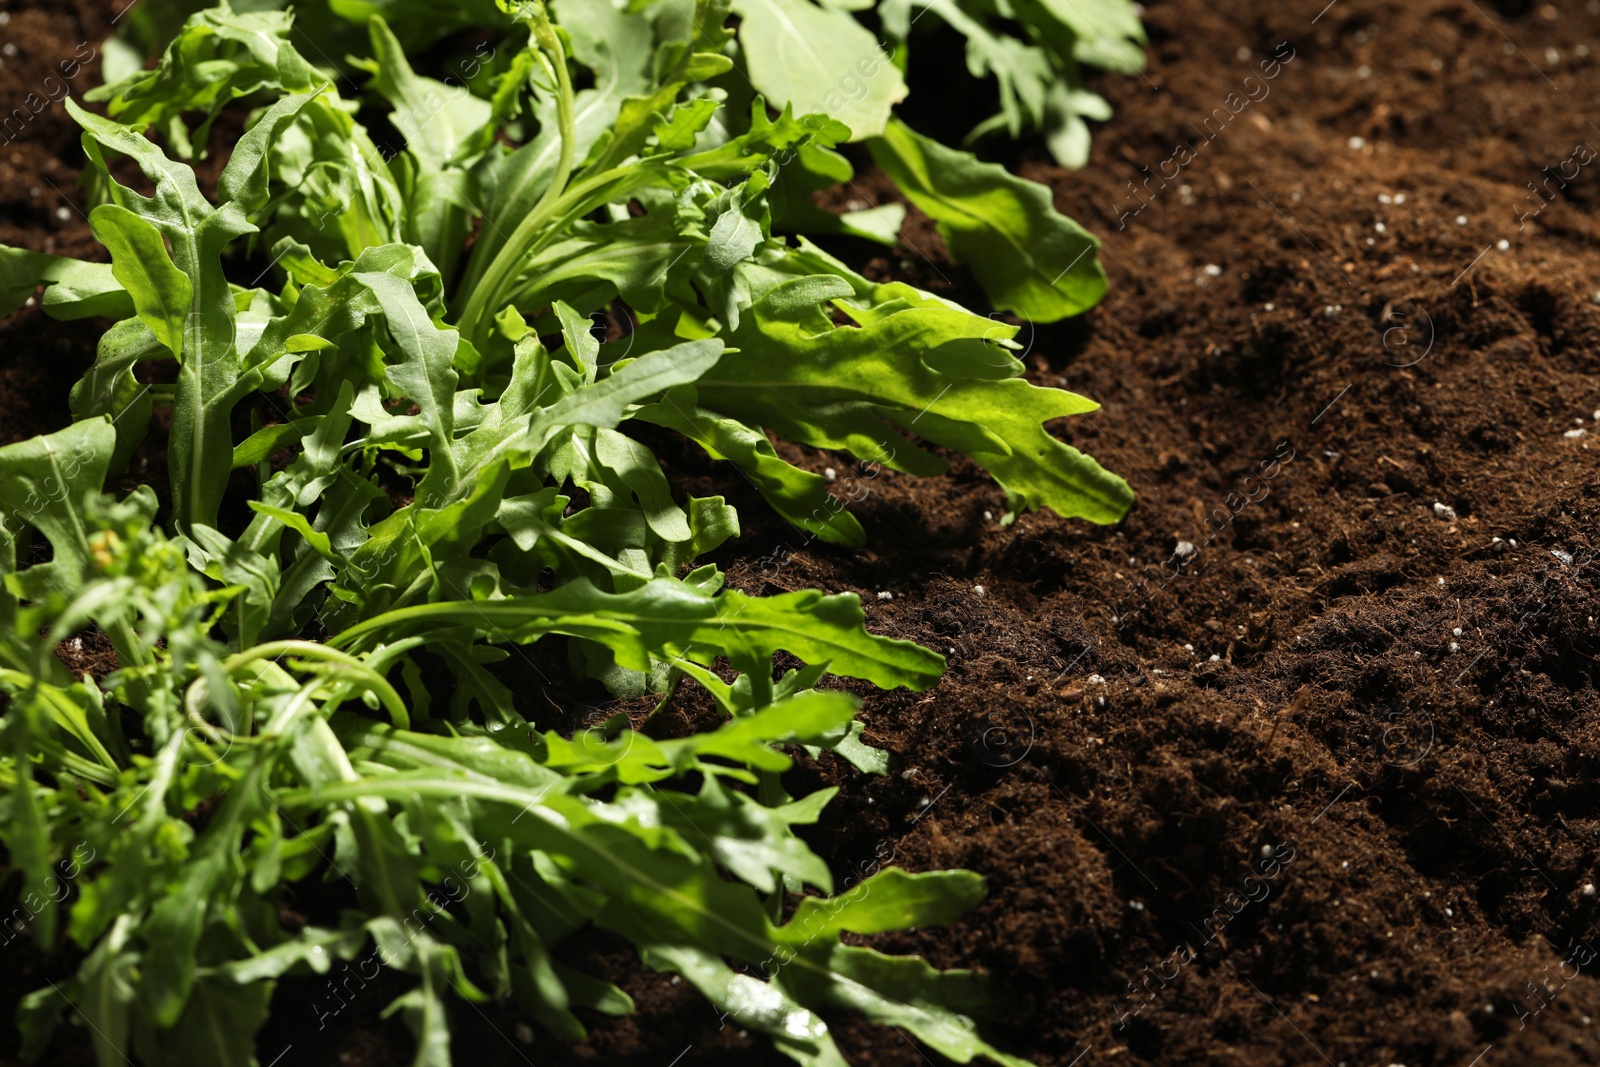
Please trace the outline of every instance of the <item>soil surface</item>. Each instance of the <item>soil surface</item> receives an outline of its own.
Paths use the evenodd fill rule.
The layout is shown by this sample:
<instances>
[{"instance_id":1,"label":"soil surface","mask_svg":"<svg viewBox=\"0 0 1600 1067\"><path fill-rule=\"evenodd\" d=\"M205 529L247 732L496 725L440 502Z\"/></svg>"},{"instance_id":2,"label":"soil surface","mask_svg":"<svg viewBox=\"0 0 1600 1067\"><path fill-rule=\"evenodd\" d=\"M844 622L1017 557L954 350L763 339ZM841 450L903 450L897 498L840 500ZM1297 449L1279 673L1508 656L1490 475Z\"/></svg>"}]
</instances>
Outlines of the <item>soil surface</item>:
<instances>
[{"instance_id":1,"label":"soil surface","mask_svg":"<svg viewBox=\"0 0 1600 1067\"><path fill-rule=\"evenodd\" d=\"M754 593L810 586L862 594L872 627L946 652L950 674L927 695L863 693L868 737L898 756L892 775L870 780L828 760L797 767L790 788L842 787L809 838L841 879L874 863L981 871L990 897L955 926L874 939L876 946L992 973L998 995L989 1033L1039 1064L1571 1064L1600 1062L1600 780L1600 710L1596 677L1600 492L1600 110L1600 2L1401 0L1166 0L1148 5L1149 71L1096 81L1115 109L1082 173L1055 169L1037 148L988 145L1103 239L1111 293L1093 313L1057 327L1022 327L1032 378L1094 397L1103 409L1060 426L1062 435L1129 479L1140 498L1125 523L1108 529L1037 513L1003 526L1004 494L963 460L948 479L919 480L792 449L811 468L836 467L872 542L862 553L807 543L734 487L747 534L718 557L735 587ZM758 1064L789 1062L719 1018L685 983L641 969L628 946L598 937L566 947L568 960L604 972L634 995L637 1015L594 1022L584 1045L561 1046L506 1009L459 1006L461 1063ZM0 242L74 254L94 253L76 189L78 137L57 103L0 150ZM410 1048L403 1027L378 1013L399 989L371 989L320 1028L312 982L285 982L258 1048L263 1064L403 1064ZM53 325L29 309L0 325L0 441L61 425L67 389L89 360L96 327ZM102 40L111 14L87 3L9 3L1 77L10 107L81 43ZM871 273L905 278L982 306L981 295L915 212L900 250L879 259L862 246L841 249ZM835 1032L852 1064L916 1065L940 1061L903 1034L843 1017ZM906 114L920 128L952 141L983 116L980 97L952 78L945 94L912 95ZM18 941L5 950L5 1002L74 967ZM664 443L679 488L728 492L735 479ZM913 60L959 71L959 42L932 40ZM840 198L878 201L889 186L867 171ZM651 728L688 730L702 712L690 698ZM48 1062L89 1062L84 1041L67 1032Z\"/></svg>"}]
</instances>

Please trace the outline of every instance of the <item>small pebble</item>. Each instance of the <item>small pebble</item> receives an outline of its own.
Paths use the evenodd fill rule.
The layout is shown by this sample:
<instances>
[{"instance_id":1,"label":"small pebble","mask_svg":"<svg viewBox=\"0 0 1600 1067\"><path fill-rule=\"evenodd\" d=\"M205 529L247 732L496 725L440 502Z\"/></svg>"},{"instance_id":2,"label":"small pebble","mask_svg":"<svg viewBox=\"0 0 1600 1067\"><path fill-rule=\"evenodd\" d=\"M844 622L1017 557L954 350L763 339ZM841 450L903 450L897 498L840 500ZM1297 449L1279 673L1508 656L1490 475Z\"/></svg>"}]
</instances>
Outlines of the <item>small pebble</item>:
<instances>
[{"instance_id":1,"label":"small pebble","mask_svg":"<svg viewBox=\"0 0 1600 1067\"><path fill-rule=\"evenodd\" d=\"M1456 225L1464 226L1468 224L1468 218L1464 215L1458 215L1455 219Z\"/></svg>"},{"instance_id":2,"label":"small pebble","mask_svg":"<svg viewBox=\"0 0 1600 1067\"><path fill-rule=\"evenodd\" d=\"M1203 273L1209 277L1219 277L1222 273L1222 268L1216 264L1208 264L1203 267Z\"/></svg>"},{"instance_id":3,"label":"small pebble","mask_svg":"<svg viewBox=\"0 0 1600 1067\"><path fill-rule=\"evenodd\" d=\"M827 467L823 473L826 481L833 484L837 479L837 471L831 467Z\"/></svg>"},{"instance_id":4,"label":"small pebble","mask_svg":"<svg viewBox=\"0 0 1600 1067\"><path fill-rule=\"evenodd\" d=\"M1348 145L1350 149L1359 151L1365 147L1366 143L1363 137L1357 136L1353 136L1348 139Z\"/></svg>"},{"instance_id":5,"label":"small pebble","mask_svg":"<svg viewBox=\"0 0 1600 1067\"><path fill-rule=\"evenodd\" d=\"M881 601L889 601L893 600L893 596L892 592L884 591L877 592L877 598Z\"/></svg>"},{"instance_id":6,"label":"small pebble","mask_svg":"<svg viewBox=\"0 0 1600 1067\"><path fill-rule=\"evenodd\" d=\"M1574 558L1570 553L1560 550L1550 550L1551 555L1564 565L1571 565Z\"/></svg>"},{"instance_id":7,"label":"small pebble","mask_svg":"<svg viewBox=\"0 0 1600 1067\"><path fill-rule=\"evenodd\" d=\"M1342 310L1342 305L1333 304L1325 306L1322 312L1324 318L1331 319L1337 316Z\"/></svg>"},{"instance_id":8,"label":"small pebble","mask_svg":"<svg viewBox=\"0 0 1600 1067\"><path fill-rule=\"evenodd\" d=\"M1577 439L1586 436L1588 431L1583 428L1576 428L1564 432L1563 436L1568 439Z\"/></svg>"},{"instance_id":9,"label":"small pebble","mask_svg":"<svg viewBox=\"0 0 1600 1067\"><path fill-rule=\"evenodd\" d=\"M63 206L57 208L55 214L58 220L63 221L68 221L71 217L71 212L67 207Z\"/></svg>"},{"instance_id":10,"label":"small pebble","mask_svg":"<svg viewBox=\"0 0 1600 1067\"><path fill-rule=\"evenodd\" d=\"M1105 680L1104 677L1096 673L1089 676L1087 680L1089 683L1096 684L1104 684Z\"/></svg>"},{"instance_id":11,"label":"small pebble","mask_svg":"<svg viewBox=\"0 0 1600 1067\"><path fill-rule=\"evenodd\" d=\"M1581 895L1587 898L1594 898L1597 894L1596 886L1592 883L1586 883L1580 888Z\"/></svg>"},{"instance_id":12,"label":"small pebble","mask_svg":"<svg viewBox=\"0 0 1600 1067\"><path fill-rule=\"evenodd\" d=\"M1187 558L1193 556L1198 550L1196 546L1191 542L1185 540L1177 543L1175 547L1174 554L1181 558Z\"/></svg>"},{"instance_id":13,"label":"small pebble","mask_svg":"<svg viewBox=\"0 0 1600 1067\"><path fill-rule=\"evenodd\" d=\"M1499 251L1505 251L1509 250L1511 246L1509 241L1505 239L1501 239L1496 246Z\"/></svg>"},{"instance_id":14,"label":"small pebble","mask_svg":"<svg viewBox=\"0 0 1600 1067\"><path fill-rule=\"evenodd\" d=\"M973 587L974 593L980 596L986 595L986 586L979 584Z\"/></svg>"},{"instance_id":15,"label":"small pebble","mask_svg":"<svg viewBox=\"0 0 1600 1067\"><path fill-rule=\"evenodd\" d=\"M983 513L983 517L985 521L993 521L993 515L991 511L985 510Z\"/></svg>"},{"instance_id":16,"label":"small pebble","mask_svg":"<svg viewBox=\"0 0 1600 1067\"><path fill-rule=\"evenodd\" d=\"M1222 657L1218 654L1213 653L1209 658L1208 662L1220 662Z\"/></svg>"},{"instance_id":17,"label":"small pebble","mask_svg":"<svg viewBox=\"0 0 1600 1067\"><path fill-rule=\"evenodd\" d=\"M1457 637L1461 637L1463 634L1463 629L1460 627L1455 627L1452 632L1453 636Z\"/></svg>"},{"instance_id":18,"label":"small pebble","mask_svg":"<svg viewBox=\"0 0 1600 1067\"><path fill-rule=\"evenodd\" d=\"M1436 518L1446 521L1455 521L1457 517L1455 510L1450 506L1441 502L1436 502L1431 506Z\"/></svg>"}]
</instances>

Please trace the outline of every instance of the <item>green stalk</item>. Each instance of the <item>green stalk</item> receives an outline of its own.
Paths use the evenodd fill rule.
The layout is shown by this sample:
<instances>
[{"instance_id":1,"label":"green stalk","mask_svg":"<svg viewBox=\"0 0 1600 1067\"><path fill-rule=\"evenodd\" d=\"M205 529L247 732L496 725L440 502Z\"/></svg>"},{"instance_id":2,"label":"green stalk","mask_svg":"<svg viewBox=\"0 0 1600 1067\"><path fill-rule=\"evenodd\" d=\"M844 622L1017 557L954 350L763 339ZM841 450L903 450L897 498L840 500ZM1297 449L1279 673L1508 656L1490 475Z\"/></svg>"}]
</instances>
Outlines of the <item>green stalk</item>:
<instances>
[{"instance_id":1,"label":"green stalk","mask_svg":"<svg viewBox=\"0 0 1600 1067\"><path fill-rule=\"evenodd\" d=\"M483 337L483 319L499 309L498 297L524 258L524 253L565 191L575 160L576 138L574 95L563 45L550 22L544 3L535 1L530 7L534 15L527 19L532 39L539 47L548 67L552 68L557 87L557 117L561 148L557 164L549 185L531 213L522 220L470 293L459 322L469 338L477 344Z\"/></svg>"},{"instance_id":2,"label":"green stalk","mask_svg":"<svg viewBox=\"0 0 1600 1067\"><path fill-rule=\"evenodd\" d=\"M390 683L367 663L356 657L321 643L297 640L281 640L258 645L229 657L221 663L223 671L229 674L254 661L277 658L288 655L331 662L359 677L381 701L389 712L394 725L403 729L409 729L409 714L402 699Z\"/></svg>"}]
</instances>

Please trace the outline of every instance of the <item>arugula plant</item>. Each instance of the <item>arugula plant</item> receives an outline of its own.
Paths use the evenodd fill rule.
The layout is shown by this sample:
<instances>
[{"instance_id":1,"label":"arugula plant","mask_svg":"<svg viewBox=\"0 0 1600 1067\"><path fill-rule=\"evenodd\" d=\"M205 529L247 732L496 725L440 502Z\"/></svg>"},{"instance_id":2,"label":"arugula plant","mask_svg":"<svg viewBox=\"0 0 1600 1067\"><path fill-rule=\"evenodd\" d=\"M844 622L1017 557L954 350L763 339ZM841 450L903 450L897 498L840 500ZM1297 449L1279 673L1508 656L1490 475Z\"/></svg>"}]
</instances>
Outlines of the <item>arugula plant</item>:
<instances>
[{"instance_id":1,"label":"arugula plant","mask_svg":"<svg viewBox=\"0 0 1600 1067\"><path fill-rule=\"evenodd\" d=\"M949 78L950 71L923 73L912 41L942 25L966 39L966 73L975 79L993 78L998 111L967 134L968 143L1001 130L1012 138L1040 133L1057 162L1074 170L1086 164L1091 137L1088 122L1109 120L1111 105L1086 87L1085 67L1129 75L1144 71L1146 35L1132 0L737 0L739 61L754 88L772 101L790 101L798 113L821 112L850 126L856 139L880 136L886 130L892 109L926 78ZM451 5L446 12L418 0L333 0L308 6L319 40L346 41L356 25L382 16L407 46L423 46L461 29L504 26L505 16L486 0ZM170 40L184 15L200 8L199 0L161 0L136 12L128 34L144 45ZM240 0L237 9L276 10L270 0Z\"/></svg>"},{"instance_id":2,"label":"arugula plant","mask_svg":"<svg viewBox=\"0 0 1600 1067\"><path fill-rule=\"evenodd\" d=\"M870 282L808 241L773 235L788 189L837 171L849 129L833 118L726 98L712 83L733 68L721 0L616 9L604 0L507 7L508 39L478 93L419 76L383 16L371 15L364 90L297 51L288 14L214 7L187 19L157 65L104 88L107 118L72 104L101 201L89 215L109 265L0 248L0 309L13 310L41 286L48 315L117 317L71 399L77 423L0 451L0 839L31 884L87 843L98 861L33 923L47 945L60 927L86 954L76 979L21 1005L28 1053L41 1055L66 1010L88 1022L99 1062L247 1064L279 978L328 970L369 950L417 982L393 1004L415 1033L419 1066L448 1065L450 1001L511 1001L560 1037L582 1036L575 1008L627 1012L626 994L560 963L551 952L586 923L615 931L802 1064L841 1064L822 1015L847 1008L902 1028L957 1061L1021 1062L983 1041L970 1017L983 1005L976 977L842 943L840 937L950 921L982 897L976 874L886 871L846 888L792 831L817 819L832 792L790 798L781 780L793 744L882 774L888 757L864 743L853 697L817 686L829 675L925 690L944 670L936 652L869 634L854 595L745 596L699 559L738 533L738 516L722 497L678 499L636 429L646 423L679 433L746 476L780 515L823 541L858 546L865 531L818 477L780 457L773 436L925 476L946 469L931 445L969 455L1005 489L1012 507L1115 522L1132 499L1125 482L1045 431L1049 420L1094 409L1090 400L1024 381L1011 328L904 284ZM681 741L653 741L621 714L572 737L537 729L508 669L533 641L564 642L572 669L625 698L703 688L727 721ZM882 140L971 257L991 255L962 206L984 174L945 184L946 152L889 123ZM286 929L274 904L286 884L313 876L350 882L361 906L331 925ZM170 511L145 487L118 500L100 489L144 442L166 409ZM183 158L235 100L255 109L208 198ZM104 678L68 676L51 649L92 625L112 640L119 668ZM1031 300L1058 292L1024 233L994 271ZM1041 226L1049 205L1014 187L988 206ZM593 333L605 313L633 324L618 356ZM391 154L367 123L381 120L406 146Z\"/></svg>"},{"instance_id":3,"label":"arugula plant","mask_svg":"<svg viewBox=\"0 0 1600 1067\"><path fill-rule=\"evenodd\" d=\"M465 146L469 128L483 123L490 73L505 66L467 56L452 80L475 90L441 99L428 83L386 74L396 66L384 57L468 26L498 30L512 20L484 0L452 6L446 18L414 0L331 0L308 6L315 29L295 31L304 51L329 65L348 48L357 23L384 22L387 40L370 61L349 56L344 69L373 71L394 103L397 124L424 119L435 129L427 138L406 138L421 167L401 177L431 186L423 199L430 205L413 226L431 230L481 208L488 222L479 232L484 243L464 281L473 287L502 241L534 206L529 194L544 189L564 145L575 140L578 161L633 97L653 108L672 84L653 63L671 50L729 58L723 68L683 68L689 94L726 105L709 123L720 138L749 132L745 118L762 98L775 108L836 123L840 140L863 141L910 201L933 217L956 262L967 265L995 308L1039 322L1053 322L1093 308L1106 290L1095 238L1053 208L1048 190L956 149L935 145L907 129L891 112L908 93L905 71L917 69L908 44L914 30L944 22L968 37L968 74L996 77L1000 111L971 132L969 142L1002 128L1013 137L1041 131L1059 162L1077 168L1088 159L1088 119L1108 119L1110 107L1082 83L1085 64L1131 73L1142 69L1144 34L1130 0L881 0L876 9L877 36L854 17L875 10L872 1L729 0L739 23L736 35L695 13L692 0L639 0L627 6L556 0L553 17L589 83L577 92L573 139L562 140L552 95L540 99L538 146L506 172L497 167L482 175L482 201L463 203L461 182L440 178L440 163L462 162L484 145ZM851 167L827 140L796 144L768 198L781 231L814 235L843 234L896 245L905 209L895 202L836 215L813 206L810 194L853 178ZM216 23L198 34L191 25L177 36L188 63L169 46L167 59L189 70L180 76L209 87L188 103L215 107L273 75L268 31L245 40ZM170 39L180 13L197 9L198 0L151 0L125 26L119 51L138 56L133 40ZM127 77L96 94L115 103L120 87L151 88L135 62L107 61ZM262 53L224 78L200 67L225 54L255 49ZM446 277L452 276L460 231L449 230L441 247L426 246ZM283 18L274 0L236 0L235 9L270 21ZM322 211L353 199L341 188L339 197L321 196ZM174 145L189 153L188 134L174 128ZM995 268L1016 256L1025 263L1021 272ZM371 212L369 207L340 226L355 225ZM454 202L457 212L436 205L436 198Z\"/></svg>"},{"instance_id":4,"label":"arugula plant","mask_svg":"<svg viewBox=\"0 0 1600 1067\"><path fill-rule=\"evenodd\" d=\"M1112 115L1110 104L1086 87L1084 67L1093 67L1123 74L1139 74L1145 67L1145 35L1134 0L880 0L877 11L890 38L903 46L924 14L929 13L966 37L967 72L974 78L989 76L995 80L1000 109L968 134L968 143L1002 129L1013 138L1030 131L1042 134L1053 157L1063 166L1076 169L1087 164L1091 136L1088 121L1107 121Z\"/></svg>"}]
</instances>

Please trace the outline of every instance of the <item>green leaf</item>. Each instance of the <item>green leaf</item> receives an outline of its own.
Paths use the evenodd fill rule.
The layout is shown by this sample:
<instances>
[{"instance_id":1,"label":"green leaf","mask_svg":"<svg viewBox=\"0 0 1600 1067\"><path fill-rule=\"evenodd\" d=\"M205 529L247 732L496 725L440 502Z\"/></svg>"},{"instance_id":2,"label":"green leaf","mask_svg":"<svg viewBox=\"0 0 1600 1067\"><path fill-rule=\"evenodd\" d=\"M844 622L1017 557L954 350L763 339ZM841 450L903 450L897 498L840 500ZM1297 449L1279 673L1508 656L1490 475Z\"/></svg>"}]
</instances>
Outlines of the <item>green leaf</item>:
<instances>
[{"instance_id":1,"label":"green leaf","mask_svg":"<svg viewBox=\"0 0 1600 1067\"><path fill-rule=\"evenodd\" d=\"M368 23L374 58L363 65L374 75L373 86L395 106L389 120L406 139L407 149L416 165L407 194L406 239L417 245L446 273L452 273L474 207L465 190L469 180L465 169L451 165L460 150L491 116L491 104L472 95L467 89L416 75L398 41L382 17L375 14Z\"/></svg>"},{"instance_id":2,"label":"green leaf","mask_svg":"<svg viewBox=\"0 0 1600 1067\"><path fill-rule=\"evenodd\" d=\"M51 544L52 559L6 577L7 583L24 598L39 599L53 592L66 596L83 585L92 569L90 538L95 532L83 509L85 493L97 492L105 478L115 444L115 432L108 419L88 419L51 434L0 447L0 508L4 508L4 525L9 531L30 525L44 534Z\"/></svg>"},{"instance_id":3,"label":"green leaf","mask_svg":"<svg viewBox=\"0 0 1600 1067\"><path fill-rule=\"evenodd\" d=\"M981 163L973 155L941 146L894 120L870 144L874 160L888 173L911 201L935 221L955 261L966 265L997 307L1039 322L1052 322L1084 312L1099 302L1106 289L1106 278L1095 254L1100 242L1074 222L1055 211L1047 188L1014 176L998 165Z\"/></svg>"},{"instance_id":4,"label":"green leaf","mask_svg":"<svg viewBox=\"0 0 1600 1067\"><path fill-rule=\"evenodd\" d=\"M185 326L194 294L188 277L176 267L168 256L161 232L152 224L133 212L116 204L104 204L92 210L90 222L96 236L112 255L114 276L131 297L139 317L163 345L177 357L183 354Z\"/></svg>"},{"instance_id":5,"label":"green leaf","mask_svg":"<svg viewBox=\"0 0 1600 1067\"><path fill-rule=\"evenodd\" d=\"M184 111L205 110L208 116L192 139L204 146L212 122L225 104L264 88L279 87L304 92L319 78L288 42L292 16L280 10L235 11L225 3L191 15L176 38L169 43L158 66L129 76L125 80L89 91L86 100L106 101L109 117L136 128L165 125Z\"/></svg>"},{"instance_id":6,"label":"green leaf","mask_svg":"<svg viewBox=\"0 0 1600 1067\"><path fill-rule=\"evenodd\" d=\"M0 315L7 315L24 305L40 285L46 285L42 307L52 318L67 320L93 316L124 318L133 313L133 305L109 264L88 262L0 245Z\"/></svg>"},{"instance_id":7,"label":"green leaf","mask_svg":"<svg viewBox=\"0 0 1600 1067\"><path fill-rule=\"evenodd\" d=\"M882 869L836 900L810 897L801 900L782 932L787 940L799 947L819 938L832 940L844 932L867 934L949 924L984 900L985 890L982 878L970 871L941 871L914 875L895 866Z\"/></svg>"},{"instance_id":8,"label":"green leaf","mask_svg":"<svg viewBox=\"0 0 1600 1067\"><path fill-rule=\"evenodd\" d=\"M181 1018L170 1033L147 1030L140 1034L138 1046L143 1057L153 1065L177 1067L203 1063L226 1067L260 1067L254 1054L256 1032L266 1020L274 985L272 981L261 981L246 985L203 979L197 983Z\"/></svg>"},{"instance_id":9,"label":"green leaf","mask_svg":"<svg viewBox=\"0 0 1600 1067\"><path fill-rule=\"evenodd\" d=\"M264 205L267 194L266 154L272 139L311 98L301 95L281 99L236 145L216 184L221 207L212 207L200 193L192 169L169 161L159 149L132 129L96 116L67 99L66 108L85 130L84 143L98 169L111 183L111 195L119 210L146 220L171 246L172 264L189 282L189 298L179 334L180 369L170 437L174 518L181 525L191 522L213 525L232 464L231 413L235 402L260 381L240 378L235 299L219 263L222 250L235 238L256 230L247 217ZM170 316L170 299L180 290L168 269L146 264L160 301L147 304L141 316L161 338L170 345L176 325ZM111 149L131 157L157 189L148 199L113 181L101 149ZM127 214L104 215L110 225L126 220Z\"/></svg>"},{"instance_id":10,"label":"green leaf","mask_svg":"<svg viewBox=\"0 0 1600 1067\"><path fill-rule=\"evenodd\" d=\"M140 362L170 359L172 353L139 318L130 317L115 325L100 338L94 364L70 392L70 404L74 417L81 420L98 416L110 417L116 432L116 445L111 462L112 471L126 468L139 443L144 439L153 408L150 386L139 382L134 375L134 367Z\"/></svg>"},{"instance_id":11,"label":"green leaf","mask_svg":"<svg viewBox=\"0 0 1600 1067\"><path fill-rule=\"evenodd\" d=\"M822 113L849 126L855 139L877 136L885 130L891 107L905 97L906 87L900 72L870 33L847 13L816 6L811 0L735 0L733 8L740 17L739 40L749 66L750 78L759 92L775 102L785 102L799 114Z\"/></svg>"},{"instance_id":12,"label":"green leaf","mask_svg":"<svg viewBox=\"0 0 1600 1067\"><path fill-rule=\"evenodd\" d=\"M699 407L697 391L687 385L668 392L659 403L642 407L634 417L673 429L699 444L712 458L732 461L782 517L826 542L860 547L865 544L865 535L857 520L827 490L825 477L795 467L780 457L765 434L740 422Z\"/></svg>"},{"instance_id":13,"label":"green leaf","mask_svg":"<svg viewBox=\"0 0 1600 1067\"><path fill-rule=\"evenodd\" d=\"M944 671L944 658L911 642L877 637L866 633L859 599L853 594L826 596L815 590L752 598L731 590L716 597L682 582L660 577L635 590L617 595L603 592L584 582L573 582L549 593L467 603L444 601L400 608L342 631L331 642L341 648L364 648L391 627L413 634L462 627L484 633L492 641L528 642L551 632L587 638L612 649L624 667L642 671L650 669L650 656L722 653L744 670L766 669L776 651L787 651L808 663L827 664L831 673L866 679L883 689L903 685L919 692L934 683Z\"/></svg>"},{"instance_id":14,"label":"green leaf","mask_svg":"<svg viewBox=\"0 0 1600 1067\"><path fill-rule=\"evenodd\" d=\"M1037 6L1068 29L1072 37L1071 49L1073 58L1080 62L1127 74L1137 73L1146 66L1142 46L1146 39L1135 5L1129 0L1037 0ZM1022 9L1030 14L1036 9L1030 4Z\"/></svg>"},{"instance_id":15,"label":"green leaf","mask_svg":"<svg viewBox=\"0 0 1600 1067\"><path fill-rule=\"evenodd\" d=\"M1043 429L1048 420L1096 410L1094 402L1068 392L1034 386L1022 378L1023 367L1008 351L1015 330L900 284L874 286L819 254L809 252L776 261L839 271L833 276L812 274L777 282L754 302L729 340L737 348L697 383L701 405L813 447L847 449L864 461L925 476L944 473L947 464L909 442L906 432L966 454L988 470L1007 492L1013 512L1048 506L1061 515L1105 523L1118 521L1133 501L1128 484ZM856 321L857 326L836 327L824 308L830 304Z\"/></svg>"}]
</instances>

